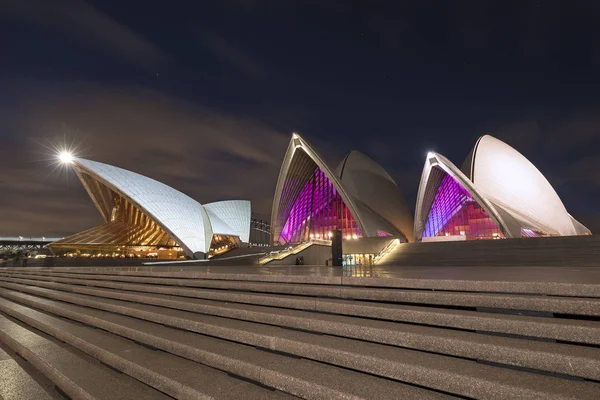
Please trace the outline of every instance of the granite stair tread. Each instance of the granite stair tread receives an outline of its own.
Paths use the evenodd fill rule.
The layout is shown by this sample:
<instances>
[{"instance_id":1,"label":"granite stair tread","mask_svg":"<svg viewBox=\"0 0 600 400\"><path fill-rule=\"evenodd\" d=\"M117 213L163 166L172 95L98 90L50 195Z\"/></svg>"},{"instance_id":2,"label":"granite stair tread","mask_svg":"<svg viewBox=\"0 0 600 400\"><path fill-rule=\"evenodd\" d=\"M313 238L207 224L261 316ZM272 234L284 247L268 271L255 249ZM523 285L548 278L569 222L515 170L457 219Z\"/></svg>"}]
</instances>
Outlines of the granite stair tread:
<instances>
[{"instance_id":1,"label":"granite stair tread","mask_svg":"<svg viewBox=\"0 0 600 400\"><path fill-rule=\"evenodd\" d=\"M78 307L78 312L69 314L83 324L78 324L56 317L73 306L62 303L60 308L40 312L38 308L0 298L0 310L55 335L60 335L67 340L74 340L68 336L78 332L79 341L93 340L94 334L102 334L102 340L107 340L107 335L113 336L117 335L169 353L207 365L290 394L307 398L410 398L441 399L449 397L440 393L380 378L303 359L298 359L219 339L205 336L131 318ZM243 398L258 398L247 392ZM136 363L146 361L136 357ZM99 328L104 331L97 331L91 327ZM0 294L6 295L8 291L2 291ZM112 351L114 345L107 350Z\"/></svg>"},{"instance_id":2,"label":"granite stair tread","mask_svg":"<svg viewBox=\"0 0 600 400\"><path fill-rule=\"evenodd\" d=\"M342 276L340 285L347 286L363 286L385 288L434 290L476 292L534 294L583 297L600 297L600 291L595 284L558 282L529 282L446 279L432 279L373 277ZM168 277L106 273L67 272L61 271L33 271L11 270L11 273L36 275L41 276L56 276L72 278L139 283L162 284L181 286L239 290L270 293L313 295L321 292L324 286L336 287L332 284L295 284L295 282L270 282L266 280L255 281L250 277L244 280L230 279L216 279L176 277Z\"/></svg>"},{"instance_id":3,"label":"granite stair tread","mask_svg":"<svg viewBox=\"0 0 600 400\"><path fill-rule=\"evenodd\" d=\"M124 372L123 377L161 395L185 398L190 387L197 398L218 398L211 389L201 390L193 384L220 387L221 378L198 380L186 373L192 364L228 380L254 388L267 398L294 396L305 398L444 398L511 399L595 399L600 391L600 289L597 269L586 270L571 278L564 267L542 276L535 266L519 269L496 270L467 267L453 272L467 279L437 279L440 266L423 271L413 266L397 270L390 267L372 268L381 276L365 278L365 269L346 268L342 271L323 267L253 269L249 267L155 266L150 267L82 268L76 267L0 269L0 314L8 321L35 332L85 360L115 374L106 365ZM114 340L111 352L104 340ZM224 398L242 398L239 393ZM161 375L160 368L171 371Z\"/></svg>"},{"instance_id":4,"label":"granite stair tread","mask_svg":"<svg viewBox=\"0 0 600 400\"><path fill-rule=\"evenodd\" d=\"M519 310L553 313L595 316L600 316L600 299L596 298L514 294L458 292L427 290L409 290L382 288L324 286L321 290L321 296L336 298L398 303L421 304L453 306L469 308L478 307ZM191 297L245 303L273 305L280 307L309 309L315 300L306 296L241 292L237 291L191 288L152 284L142 284L49 276L36 276L36 279L69 284L103 287L123 290L170 294Z\"/></svg>"},{"instance_id":5,"label":"granite stair tread","mask_svg":"<svg viewBox=\"0 0 600 400\"><path fill-rule=\"evenodd\" d=\"M74 346L118 370L158 390L176 398L203 399L223 398L236 399L254 398L259 399L284 399L290 397L281 393L272 391L229 376L225 373L163 351L156 351L108 333L83 325L79 325L44 314L15 303L2 302L0 306L3 310L16 312L13 316L26 316L29 323L35 320L39 328L46 327L48 333Z\"/></svg>"},{"instance_id":6,"label":"granite stair tread","mask_svg":"<svg viewBox=\"0 0 600 400\"><path fill-rule=\"evenodd\" d=\"M288 331L278 336L272 327L262 326L264 332L270 331L270 336L265 334L264 345L271 341L271 348L278 344L287 343L285 349L289 352L293 350L295 355L377 375L467 397L481 397L486 393L495 392L502 398L595 398L600 387L597 383L575 381L477 363L473 361L427 353L349 339L329 336L322 336L295 331ZM134 331L143 336L151 334L162 338L164 347L167 341L186 340L189 347L191 333L179 331L154 323L74 305L17 293L10 296L46 311L84 322L125 336L127 330ZM233 347L246 346L230 343L227 351L238 353ZM206 351L220 346L210 346L207 342L202 348ZM203 336L202 341L223 341ZM260 328L256 327L254 334L259 335ZM195 342L202 336L196 334ZM139 336L134 340L143 341ZM5 297L10 291L4 291Z\"/></svg>"},{"instance_id":7,"label":"granite stair tread","mask_svg":"<svg viewBox=\"0 0 600 400\"><path fill-rule=\"evenodd\" d=\"M35 367L72 399L129 399L133 400L146 399L165 399L169 397L125 375L120 374L98 363L92 363L64 346L52 341L33 331L22 326L0 314L0 340L25 359Z\"/></svg>"},{"instance_id":8,"label":"granite stair tread","mask_svg":"<svg viewBox=\"0 0 600 400\"><path fill-rule=\"evenodd\" d=\"M7 400L62 400L62 397L58 391L54 390L54 386L39 383L40 375L37 371L32 371L33 368L30 364L27 371L22 364L27 362L23 359L17 362L18 354L11 355L5 351L0 346L0 378L0 399ZM38 380L34 379L33 374L38 375Z\"/></svg>"},{"instance_id":9,"label":"granite stair tread","mask_svg":"<svg viewBox=\"0 0 600 400\"><path fill-rule=\"evenodd\" d=\"M590 344L600 344L600 322L557 318L534 317L523 315L512 315L461 310L348 300L319 298L314 300L315 306L304 310L298 309L284 309L268 306L240 303L231 303L220 301L186 297L176 295L126 291L111 288L82 286L17 278L7 278L0 276L0 282L10 282L78 293L160 305L234 318L254 320L260 322L278 324L285 320L293 327L306 330L310 321L306 320L320 314L310 313L311 309L322 313L371 318L487 332L493 332L552 339L557 340Z\"/></svg>"},{"instance_id":10,"label":"granite stair tread","mask_svg":"<svg viewBox=\"0 0 600 400\"><path fill-rule=\"evenodd\" d=\"M283 316L269 323L289 328L298 328L317 333L351 338L443 354L519 366L600 380L600 349L589 347L494 336L470 332L396 323L385 321L361 319L325 314L305 313L301 324L286 325ZM235 340L239 339L237 331L246 331L251 340L255 340L257 332L265 337L261 341L250 344L268 347L273 337L289 330L245 321L189 312L189 304L180 301L182 309L144 304L144 296L137 296L129 302L110 298L68 293L50 289L14 284L4 284L7 288L24 292L32 295L113 312L184 329L196 330L201 333Z\"/></svg>"}]
</instances>

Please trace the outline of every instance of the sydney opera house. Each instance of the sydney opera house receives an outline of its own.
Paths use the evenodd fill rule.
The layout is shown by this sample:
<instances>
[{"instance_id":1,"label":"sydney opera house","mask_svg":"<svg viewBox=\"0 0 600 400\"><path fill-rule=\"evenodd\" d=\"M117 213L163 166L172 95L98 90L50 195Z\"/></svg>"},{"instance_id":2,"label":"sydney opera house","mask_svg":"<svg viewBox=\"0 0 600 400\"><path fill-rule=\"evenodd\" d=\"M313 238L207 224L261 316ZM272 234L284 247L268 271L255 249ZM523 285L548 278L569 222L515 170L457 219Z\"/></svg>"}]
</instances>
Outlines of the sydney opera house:
<instances>
[{"instance_id":1,"label":"sydney opera house","mask_svg":"<svg viewBox=\"0 0 600 400\"><path fill-rule=\"evenodd\" d=\"M537 168L516 150L498 139L487 135L480 138L460 169L441 154L431 152L427 155L418 190L414 220L400 189L387 171L368 156L353 150L334 168L330 168L316 151L300 135L294 134L287 148L275 188L270 225L263 220L260 230L270 233L270 245L287 247L313 241L328 241L336 230L341 231L343 239L358 242L365 238L394 238L401 242L426 242L579 235L590 234L589 230L570 215L554 189ZM245 200L233 200L202 204L171 187L139 174L98 162L75 158L70 163L104 220L103 224L52 243L50 247L53 253L60 255L103 255L173 259L182 258L200 259L213 257L248 243L251 226L251 203Z\"/></svg>"},{"instance_id":2,"label":"sydney opera house","mask_svg":"<svg viewBox=\"0 0 600 400\"><path fill-rule=\"evenodd\" d=\"M50 250L56 254L95 255L102 254L111 256L152 257L169 259L184 258L205 258L222 253L248 242L251 216L251 201L239 200L221 201L203 205L186 195L160 182L133 172L98 162L76 158L70 163L104 220L104 224L51 243Z\"/></svg>"},{"instance_id":3,"label":"sydney opera house","mask_svg":"<svg viewBox=\"0 0 600 400\"><path fill-rule=\"evenodd\" d=\"M272 240L276 245L329 237L333 229L341 229L344 239L393 235L404 242L492 239L590 234L589 230L571 216L550 184L537 168L516 150L492 136L486 135L480 138L460 169L441 154L428 153L417 196L414 226L412 217L400 190L390 175L374 161L356 150L349 153L334 170L330 169L312 147L298 135L294 135L287 150L276 187L271 218Z\"/></svg>"},{"instance_id":4,"label":"sydney opera house","mask_svg":"<svg viewBox=\"0 0 600 400\"><path fill-rule=\"evenodd\" d=\"M311 146L298 135L294 134L284 157L275 191L271 219L271 238L274 244L286 244L321 238L326 239L330 237L333 230L340 229L344 238L350 239L379 236L392 236L400 238L404 242L413 240L413 221L408 207L397 185L390 175L379 165L371 159L357 151L350 152L335 169L331 170Z\"/></svg>"},{"instance_id":5,"label":"sydney opera house","mask_svg":"<svg viewBox=\"0 0 600 400\"><path fill-rule=\"evenodd\" d=\"M540 171L520 153L505 143L486 134L479 139L460 169L442 155L433 152L428 154L420 181L415 210L415 237L416 241L492 239L549 236L565 236L590 234L589 230L570 215L558 195Z\"/></svg>"}]
</instances>

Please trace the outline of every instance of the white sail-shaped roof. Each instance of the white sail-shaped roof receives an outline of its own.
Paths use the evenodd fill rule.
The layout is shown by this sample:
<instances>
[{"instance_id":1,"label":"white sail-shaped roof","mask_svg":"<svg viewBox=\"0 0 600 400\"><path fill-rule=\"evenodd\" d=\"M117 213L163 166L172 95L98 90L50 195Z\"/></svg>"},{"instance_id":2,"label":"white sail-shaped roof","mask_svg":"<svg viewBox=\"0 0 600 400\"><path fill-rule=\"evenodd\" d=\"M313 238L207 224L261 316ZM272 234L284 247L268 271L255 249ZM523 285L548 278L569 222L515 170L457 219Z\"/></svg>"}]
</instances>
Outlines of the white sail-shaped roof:
<instances>
[{"instance_id":1,"label":"white sail-shaped roof","mask_svg":"<svg viewBox=\"0 0 600 400\"><path fill-rule=\"evenodd\" d=\"M524 225L529 225L553 235L575 235L582 230L575 226L572 219L555 190L539 170L526 158L516 150L507 144L489 135L485 135L479 139L472 153L470 177L480 193L493 203L510 213L513 217Z\"/></svg>"},{"instance_id":2,"label":"white sail-shaped roof","mask_svg":"<svg viewBox=\"0 0 600 400\"><path fill-rule=\"evenodd\" d=\"M251 215L251 202L246 200L228 200L205 204L204 206L210 218L212 229L215 234L224 234L238 236L242 242L249 242ZM219 225L216 224L215 221L219 221Z\"/></svg>"},{"instance_id":3,"label":"white sail-shaped roof","mask_svg":"<svg viewBox=\"0 0 600 400\"><path fill-rule=\"evenodd\" d=\"M74 163L105 184L128 199L146 213L178 242L187 253L206 252L205 233L203 227L203 220L201 204L184 194L158 181L130 171L98 162L77 158Z\"/></svg>"},{"instance_id":4,"label":"white sail-shaped roof","mask_svg":"<svg viewBox=\"0 0 600 400\"><path fill-rule=\"evenodd\" d=\"M449 175L464 188L489 216L493 223L497 225L506 239L532 235L559 236L591 234L587 228L570 216L558 195L547 180L536 167L517 151L503 142L489 135L481 137L463 164L462 171L442 155L433 152L428 154L422 176L417 197L415 220L415 240L422 240L433 203L440 187L442 175L436 171Z\"/></svg>"},{"instance_id":5,"label":"white sail-shaped roof","mask_svg":"<svg viewBox=\"0 0 600 400\"><path fill-rule=\"evenodd\" d=\"M250 226L250 202L241 200L217 202L203 206L192 198L158 181L130 171L103 163L78 158L73 161L74 168L92 199L107 222L110 220L110 206L105 206L109 201L103 191L93 187L98 182L124 197L152 219L180 245L188 256L192 257L196 254L209 252L213 234L237 236L244 242L248 241Z\"/></svg>"}]
</instances>

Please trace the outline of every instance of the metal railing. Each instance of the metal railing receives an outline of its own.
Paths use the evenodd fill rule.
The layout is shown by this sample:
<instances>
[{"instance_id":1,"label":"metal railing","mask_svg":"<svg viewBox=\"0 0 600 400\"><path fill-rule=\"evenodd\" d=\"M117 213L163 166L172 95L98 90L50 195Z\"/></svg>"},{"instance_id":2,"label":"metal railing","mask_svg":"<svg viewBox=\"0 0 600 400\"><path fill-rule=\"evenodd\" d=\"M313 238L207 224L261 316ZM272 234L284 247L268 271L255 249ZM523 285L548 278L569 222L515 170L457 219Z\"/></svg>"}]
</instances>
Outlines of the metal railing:
<instances>
[{"instance_id":1,"label":"metal railing","mask_svg":"<svg viewBox=\"0 0 600 400\"><path fill-rule=\"evenodd\" d=\"M264 265L274 260L281 260L291 255L295 255L311 246L315 244L320 245L324 245L331 246L331 241L329 240L312 239L312 240L305 242L300 243L283 250L279 251L274 251L262 257L258 261L260 265Z\"/></svg>"},{"instance_id":2,"label":"metal railing","mask_svg":"<svg viewBox=\"0 0 600 400\"><path fill-rule=\"evenodd\" d=\"M401 243L399 239L394 239L383 248L375 257L373 261L374 266L392 251Z\"/></svg>"}]
</instances>

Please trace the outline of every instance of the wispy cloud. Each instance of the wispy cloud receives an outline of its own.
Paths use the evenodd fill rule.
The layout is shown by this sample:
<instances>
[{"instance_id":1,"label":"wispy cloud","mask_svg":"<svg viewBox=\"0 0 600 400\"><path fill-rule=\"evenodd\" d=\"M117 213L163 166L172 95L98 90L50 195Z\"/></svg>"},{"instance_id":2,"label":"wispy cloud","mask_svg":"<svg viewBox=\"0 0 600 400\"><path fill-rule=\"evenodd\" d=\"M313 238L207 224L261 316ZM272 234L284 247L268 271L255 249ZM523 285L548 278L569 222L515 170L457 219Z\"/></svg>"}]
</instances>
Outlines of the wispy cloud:
<instances>
[{"instance_id":1,"label":"wispy cloud","mask_svg":"<svg viewBox=\"0 0 600 400\"><path fill-rule=\"evenodd\" d=\"M111 55L117 56L146 69L154 69L168 61L168 56L154 44L124 24L83 0L3 0L0 4L0 12L33 23L46 26L50 28L71 33L74 40L79 40L89 44L93 44Z\"/></svg>"},{"instance_id":2,"label":"wispy cloud","mask_svg":"<svg viewBox=\"0 0 600 400\"><path fill-rule=\"evenodd\" d=\"M262 63L258 61L256 57L250 54L250 52L236 45L231 41L213 31L205 30L200 33L200 39L205 46L209 49L223 62L229 64L253 78L262 79L266 78L268 74L266 67Z\"/></svg>"},{"instance_id":3,"label":"wispy cloud","mask_svg":"<svg viewBox=\"0 0 600 400\"><path fill-rule=\"evenodd\" d=\"M277 132L258 121L240 117L183 101L143 87L108 87L82 83L73 85L41 84L37 81L30 90L24 89L17 107L8 119L0 121L0 131L5 123L19 127L20 140L4 149L2 188L0 199L0 234L15 234L15 226L24 235L52 235L78 231L98 223L99 218L84 190L72 173L67 184L64 177L55 173L48 176L48 164L40 160L38 143L48 140L63 140L65 133L88 148L86 157L137 172L165 183L189 195L202 203L233 198L253 200L253 210L268 216L281 160L290 135Z\"/></svg>"}]
</instances>

